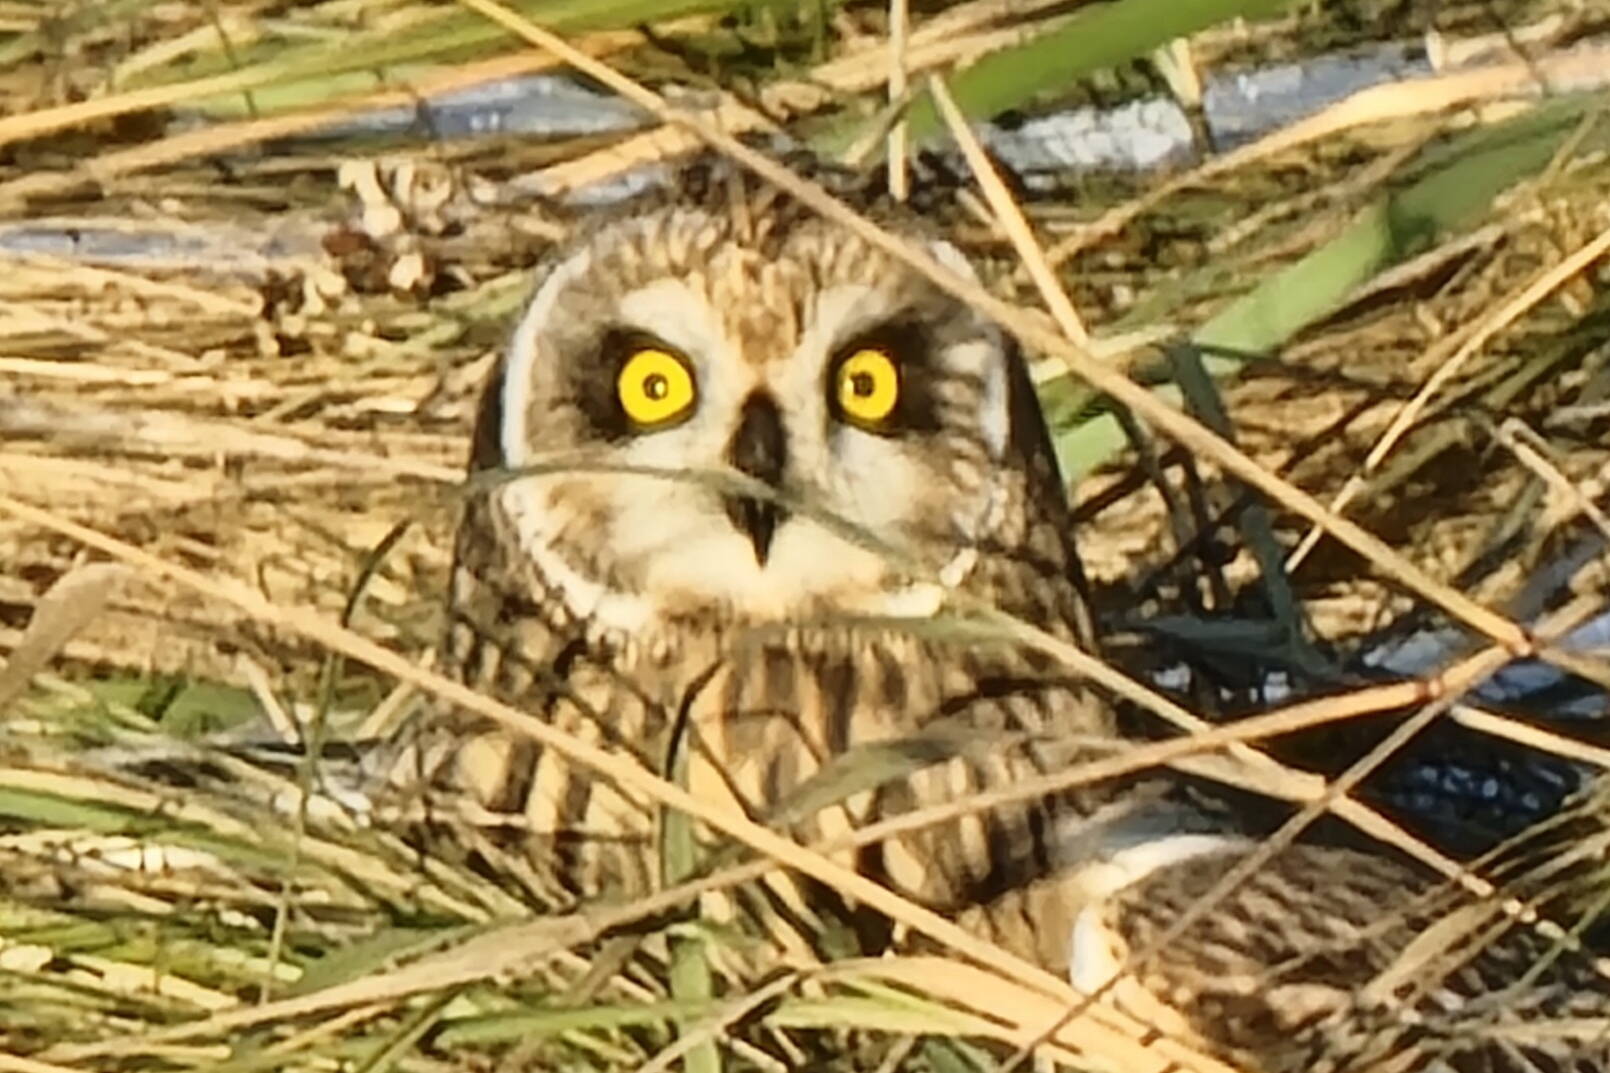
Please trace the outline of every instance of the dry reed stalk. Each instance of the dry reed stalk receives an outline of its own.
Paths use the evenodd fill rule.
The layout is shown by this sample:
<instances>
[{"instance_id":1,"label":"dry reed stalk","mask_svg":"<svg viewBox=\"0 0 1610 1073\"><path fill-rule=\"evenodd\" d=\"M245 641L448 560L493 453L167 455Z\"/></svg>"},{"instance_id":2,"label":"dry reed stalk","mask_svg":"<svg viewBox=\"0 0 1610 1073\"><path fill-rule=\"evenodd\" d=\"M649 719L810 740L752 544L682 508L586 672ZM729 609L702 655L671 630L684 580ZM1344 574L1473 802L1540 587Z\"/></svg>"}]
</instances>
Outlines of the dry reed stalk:
<instances>
[{"instance_id":1,"label":"dry reed stalk","mask_svg":"<svg viewBox=\"0 0 1610 1073\"><path fill-rule=\"evenodd\" d=\"M1401 406L1356 473L1352 475L1329 504L1329 509L1340 514L1367 485L1367 479L1414 424L1432 400L1486 344L1610 251L1610 228L1606 229L1556 263L1548 267L1469 330L1450 338L1451 351L1411 399ZM1322 532L1317 526L1309 530L1287 561L1287 570L1294 570L1317 544Z\"/></svg>"},{"instance_id":2,"label":"dry reed stalk","mask_svg":"<svg viewBox=\"0 0 1610 1073\"><path fill-rule=\"evenodd\" d=\"M8 496L0 495L0 512L66 536L146 573L234 606L257 622L293 633L418 688L447 703L530 738L573 763L668 807L682 812L787 867L804 874L979 963L1070 1005L1078 998L1067 983L857 873L737 813L697 797L637 765L632 759L563 733L547 723L427 669L315 613L300 608L277 606L239 583L216 579L160 558L133 545ZM1162 1070L1174 1064L1203 1072L1224 1070L1222 1064L1173 1040L1161 1039L1117 1011L1099 1007L1066 1026L1065 1040L1074 1047L1118 1060L1137 1071ZM544 921L567 939L563 947L583 943L591 932L585 920L574 917ZM227 1014L214 1019L208 1032L255 1022L263 1007L238 1016ZM274 1005L280 1016L300 1008L298 999Z\"/></svg>"}]
</instances>

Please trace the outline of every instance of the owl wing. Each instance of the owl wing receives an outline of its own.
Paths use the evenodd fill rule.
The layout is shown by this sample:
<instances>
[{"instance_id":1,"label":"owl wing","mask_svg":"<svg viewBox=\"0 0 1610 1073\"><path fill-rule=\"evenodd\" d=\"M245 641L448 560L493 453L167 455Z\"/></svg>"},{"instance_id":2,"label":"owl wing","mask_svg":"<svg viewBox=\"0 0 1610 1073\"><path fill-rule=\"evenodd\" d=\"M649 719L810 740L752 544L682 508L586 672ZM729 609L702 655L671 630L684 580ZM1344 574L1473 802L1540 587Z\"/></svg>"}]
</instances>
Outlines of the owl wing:
<instances>
[{"instance_id":1,"label":"owl wing","mask_svg":"<svg viewBox=\"0 0 1610 1073\"><path fill-rule=\"evenodd\" d=\"M1578 809L1572 824L1536 834L1484 870L1501 878L1498 893L1480 894L1387 854L1337 846L1294 844L1262 860L1256 837L1188 829L1175 803L1153 803L1094 820L1104 830L1082 832L1086 858L987 907L988 920L1035 919L1046 936L1041 961L1066 967L1075 988L1168 1032L1196 1039L1245 1069L1264 1071L1451 1070L1499 1073L1610 1069L1610 966L1566 932L1585 902L1602 901L1602 883L1587 862L1602 853L1607 834L1602 808ZM1248 874L1221 895L1226 879L1239 870Z\"/></svg>"}]
</instances>

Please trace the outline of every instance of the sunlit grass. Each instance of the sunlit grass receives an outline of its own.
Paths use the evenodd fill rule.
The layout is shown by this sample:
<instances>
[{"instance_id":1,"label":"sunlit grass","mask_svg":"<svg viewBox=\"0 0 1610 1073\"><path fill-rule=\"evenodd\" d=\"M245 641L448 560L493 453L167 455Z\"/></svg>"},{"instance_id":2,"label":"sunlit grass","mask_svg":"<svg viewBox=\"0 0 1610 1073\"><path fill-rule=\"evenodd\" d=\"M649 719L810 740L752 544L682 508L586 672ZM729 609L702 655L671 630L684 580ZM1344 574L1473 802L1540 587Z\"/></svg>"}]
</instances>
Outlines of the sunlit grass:
<instances>
[{"instance_id":1,"label":"sunlit grass","mask_svg":"<svg viewBox=\"0 0 1610 1073\"><path fill-rule=\"evenodd\" d=\"M445 850L436 860L360 816L339 778L359 738L425 700L350 654L337 677L323 647L285 627L148 575L79 623L58 672L6 706L0 748L0 1047L50 1069L421 1069L513 1061L531 1068L643 1068L648 1063L757 1068L991 1069L1061 1009L1035 984L924 956L789 968L760 983L726 971L760 949L742 927L697 917L698 889L653 905L560 907L532 922L533 892L502 887ZM344 0L302 5L14 2L1 8L0 206L72 229L190 220L313 237L260 273L218 277L185 265L85 267L20 257L0 283L5 370L22 387L0 397L0 490L327 622L351 612L356 635L428 665L472 394L541 256L572 218L540 201L470 209L442 223L421 212L379 240L352 222L364 194L337 186L340 164L374 162L377 184L399 160L494 185L564 164L610 174L615 135L534 147L509 138L293 140L371 104L368 94L506 76L531 50L460 5ZM1151 346L1114 356L1293 483L1329 497L1350 477L1443 347L1604 226L1603 92L1538 105L1480 86L1434 108L1404 95L1169 176L1068 177L1057 196L1027 198L1024 211L1097 345L1133 332L1195 342L1202 350L1171 365ZM1246 509L1243 489L1042 362L1038 366L1064 463L1095 507L1081 536L1114 634L1154 624L1132 673L1143 678L1163 656L1209 669L1242 709L1254 707L1270 665L1306 675L1344 714L1381 716L1403 699L1345 710L1353 681L1326 679L1377 622L1423 609L1322 544L1313 570L1281 562L1303 530L1285 513ZM1515 331L1496 338L1380 467L1350 511L1447 584L1497 608L1528 586L1517 566L1572 530L1572 514L1488 434L1506 417L1546 430L1570 475L1587 483L1603 463L1602 422L1554 417L1610 398L1600 293L1585 276L1532 303ZM876 6L551 1L510 6L640 77L759 103L818 148L882 144L887 63ZM1213 55L1278 59L1361 33L1307 7L1262 0L1121 0L1087 8L976 3L919 11L910 41L917 72L939 71L975 117L1164 89L1150 56L1182 33ZM0 525L0 602L8 651L80 546L9 518ZM1015 256L994 227L963 211L942 222L1004 291L1032 301ZM805 804L841 799L909 772L913 753L850 757ZM1038 1052L1078 1069L1077 1045L1147 1062L1124 1025L1083 1025ZM988 616L935 624L963 639L1034 640ZM296 764L298 733L328 723L329 771ZM743 839L727 839L715 865L763 872ZM909 114L912 136L939 145L934 115L920 98ZM389 269L418 255L426 283L393 287ZM700 882L692 839L682 839L672 874ZM276 705L288 720L277 741L262 724ZM1549 52L1519 66L1548 72Z\"/></svg>"}]
</instances>

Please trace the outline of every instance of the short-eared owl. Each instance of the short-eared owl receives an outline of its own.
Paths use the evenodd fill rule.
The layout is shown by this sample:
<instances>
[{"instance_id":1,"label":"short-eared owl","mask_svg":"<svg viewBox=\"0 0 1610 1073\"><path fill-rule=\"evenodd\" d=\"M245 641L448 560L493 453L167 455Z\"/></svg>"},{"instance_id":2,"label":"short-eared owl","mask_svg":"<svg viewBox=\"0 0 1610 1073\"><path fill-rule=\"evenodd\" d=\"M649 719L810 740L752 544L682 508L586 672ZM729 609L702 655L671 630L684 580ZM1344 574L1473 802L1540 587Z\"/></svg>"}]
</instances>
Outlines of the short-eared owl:
<instances>
[{"instance_id":1,"label":"short-eared owl","mask_svg":"<svg viewBox=\"0 0 1610 1073\"><path fill-rule=\"evenodd\" d=\"M968 609L987 605L1069 643L1091 645L1061 481L1023 362L1002 332L925 277L777 192L717 167L578 229L547 263L486 391L473 444L473 487L458 534L445 661L452 673L583 738L619 749L709 798L822 843L884 818L1067 765L1119 744L1112 705L1044 655L960 624ZM1432 919L1426 876L1386 856L1303 845L1278 855L1186 935L1155 943L1253 845L1246 829L1170 782L975 812L846 852L856 867L924 904L961 915L1017 951L1099 990L1129 952L1157 947L1115 993L1139 1014L1256 1070L1610 1068L1587 1019L1605 1018L1604 981L1579 957L1542 972L1505 1006L1482 1007L1548 944L1486 903L1462 902L1471 930L1420 939ZM422 750L431 774L503 819L528 894L551 906L638 894L664 883L655 805L495 728L442 718ZM794 919L832 907L827 893L778 882L733 904ZM866 200L876 216L959 274L970 265L915 214ZM1541 1016L1573 1022L1575 1029L1532 1041L1514 1035L1518 1024ZM873 754L881 765L828 765Z\"/></svg>"},{"instance_id":2,"label":"short-eared owl","mask_svg":"<svg viewBox=\"0 0 1610 1073\"><path fill-rule=\"evenodd\" d=\"M665 770L673 732L687 735L691 785L766 817L829 760L869 743L918 738L966 754L849 797L799 827L804 838L829 838L867 820L1031 771L1065 741L1111 736L1107 711L1041 658L1004 644L946 642L934 617L963 593L1071 641L1084 642L1074 556L1055 463L1024 368L1004 334L929 281L777 193L729 176L596 223L571 239L545 270L484 399L471 468L502 475L467 507L457 546L447 658L454 672L583 736L631 750L649 770ZM641 889L657 880L651 805L518 742L489 734L458 750L456 769L486 806L522 812L559 893L571 897ZM1000 884L1044 829L1040 808L966 820L864 850L856 863L926 903L950 906ZM959 273L972 271L954 246L924 237L930 252Z\"/></svg>"}]
</instances>

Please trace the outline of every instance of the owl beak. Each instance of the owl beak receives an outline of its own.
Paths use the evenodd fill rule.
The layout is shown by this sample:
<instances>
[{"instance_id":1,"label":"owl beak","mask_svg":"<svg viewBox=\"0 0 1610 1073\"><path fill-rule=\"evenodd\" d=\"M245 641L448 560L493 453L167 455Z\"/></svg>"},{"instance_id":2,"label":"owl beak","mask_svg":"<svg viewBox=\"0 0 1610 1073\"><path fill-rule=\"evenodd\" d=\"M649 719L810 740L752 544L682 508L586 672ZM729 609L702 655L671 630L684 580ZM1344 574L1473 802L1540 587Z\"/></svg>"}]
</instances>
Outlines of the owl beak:
<instances>
[{"instance_id":1,"label":"owl beak","mask_svg":"<svg viewBox=\"0 0 1610 1073\"><path fill-rule=\"evenodd\" d=\"M728 461L740 472L775 489L780 487L787 460L787 445L781 412L772 396L763 392L755 392L745 401L738 426L728 447ZM786 513L774 500L742 495L729 495L724 498L725 513L734 526L748 537L754 549L757 564L765 567L776 528L786 519Z\"/></svg>"}]
</instances>

